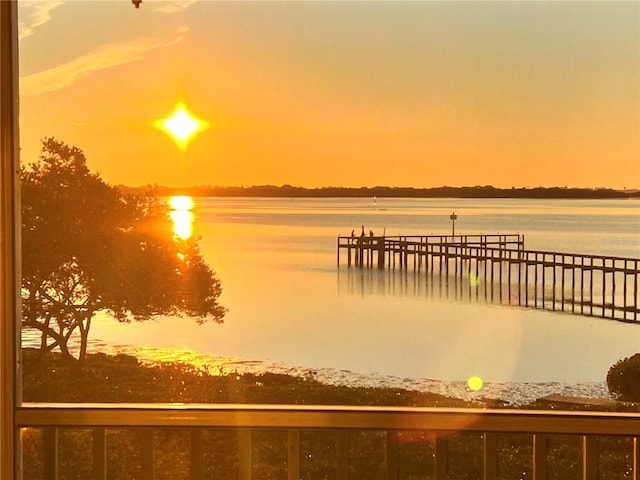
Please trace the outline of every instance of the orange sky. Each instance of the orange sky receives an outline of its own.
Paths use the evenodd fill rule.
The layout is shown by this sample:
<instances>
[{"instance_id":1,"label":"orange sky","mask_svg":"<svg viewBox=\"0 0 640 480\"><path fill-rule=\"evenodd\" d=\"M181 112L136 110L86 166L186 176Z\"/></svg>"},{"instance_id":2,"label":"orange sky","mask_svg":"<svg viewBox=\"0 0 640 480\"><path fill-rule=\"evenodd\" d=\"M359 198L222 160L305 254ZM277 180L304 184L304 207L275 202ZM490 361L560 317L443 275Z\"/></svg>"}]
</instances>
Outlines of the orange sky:
<instances>
[{"instance_id":1,"label":"orange sky","mask_svg":"<svg viewBox=\"0 0 640 480\"><path fill-rule=\"evenodd\" d=\"M384 185L424 187L448 185L640 187L640 3L632 2L286 2L145 1L138 11L126 0L64 2L24 0L20 4L21 38L21 137L23 162L36 158L41 137L52 136L84 149L91 167L112 184L213 185L293 184L307 187ZM172 112L178 99L210 125L183 152L152 124Z\"/></svg>"}]
</instances>

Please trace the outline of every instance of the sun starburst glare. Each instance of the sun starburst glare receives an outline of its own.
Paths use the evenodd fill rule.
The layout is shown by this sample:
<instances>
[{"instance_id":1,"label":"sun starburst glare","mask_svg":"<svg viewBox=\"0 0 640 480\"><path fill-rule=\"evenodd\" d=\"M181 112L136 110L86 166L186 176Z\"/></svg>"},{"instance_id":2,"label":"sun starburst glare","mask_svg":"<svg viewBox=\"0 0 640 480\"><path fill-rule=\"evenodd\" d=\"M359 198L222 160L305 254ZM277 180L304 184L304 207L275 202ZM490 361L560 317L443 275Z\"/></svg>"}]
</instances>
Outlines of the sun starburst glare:
<instances>
[{"instance_id":1,"label":"sun starburst glare","mask_svg":"<svg viewBox=\"0 0 640 480\"><path fill-rule=\"evenodd\" d=\"M185 149L192 138L198 133L208 128L208 122L193 116L181 101L176 106L173 113L169 116L165 118L157 120L154 124L156 128L164 131L172 137L180 149Z\"/></svg>"}]
</instances>

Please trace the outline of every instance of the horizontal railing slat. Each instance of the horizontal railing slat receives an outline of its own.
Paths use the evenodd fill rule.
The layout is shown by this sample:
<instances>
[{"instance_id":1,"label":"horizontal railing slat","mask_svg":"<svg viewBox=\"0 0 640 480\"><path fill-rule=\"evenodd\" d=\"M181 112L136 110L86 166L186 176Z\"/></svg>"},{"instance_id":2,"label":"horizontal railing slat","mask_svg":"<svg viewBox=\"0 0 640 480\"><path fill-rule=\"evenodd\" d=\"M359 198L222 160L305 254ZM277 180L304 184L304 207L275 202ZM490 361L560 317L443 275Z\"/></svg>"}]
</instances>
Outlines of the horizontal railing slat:
<instances>
[{"instance_id":1,"label":"horizontal railing slat","mask_svg":"<svg viewBox=\"0 0 640 480\"><path fill-rule=\"evenodd\" d=\"M551 411L531 410L388 407L272 405L243 405L221 404L188 405L160 404L24 404L16 409L16 423L18 427L74 426L79 427L159 427L296 428L408 430L498 432L515 432L544 434L617 435L640 436L640 413Z\"/></svg>"}]
</instances>

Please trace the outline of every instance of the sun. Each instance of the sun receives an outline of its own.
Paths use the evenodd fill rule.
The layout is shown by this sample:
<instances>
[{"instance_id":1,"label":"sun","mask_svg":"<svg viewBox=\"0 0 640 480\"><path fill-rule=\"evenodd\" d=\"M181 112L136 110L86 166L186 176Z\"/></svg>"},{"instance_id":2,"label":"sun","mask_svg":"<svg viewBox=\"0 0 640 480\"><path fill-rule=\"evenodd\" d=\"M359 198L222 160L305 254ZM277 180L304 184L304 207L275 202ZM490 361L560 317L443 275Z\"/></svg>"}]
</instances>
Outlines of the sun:
<instances>
[{"instance_id":1,"label":"sun","mask_svg":"<svg viewBox=\"0 0 640 480\"><path fill-rule=\"evenodd\" d=\"M198 133L208 128L208 123L205 121L193 116L186 107L183 102L179 102L176 106L173 113L166 118L157 120L154 124L156 128L163 130L172 137L180 149L185 149L192 138Z\"/></svg>"}]
</instances>

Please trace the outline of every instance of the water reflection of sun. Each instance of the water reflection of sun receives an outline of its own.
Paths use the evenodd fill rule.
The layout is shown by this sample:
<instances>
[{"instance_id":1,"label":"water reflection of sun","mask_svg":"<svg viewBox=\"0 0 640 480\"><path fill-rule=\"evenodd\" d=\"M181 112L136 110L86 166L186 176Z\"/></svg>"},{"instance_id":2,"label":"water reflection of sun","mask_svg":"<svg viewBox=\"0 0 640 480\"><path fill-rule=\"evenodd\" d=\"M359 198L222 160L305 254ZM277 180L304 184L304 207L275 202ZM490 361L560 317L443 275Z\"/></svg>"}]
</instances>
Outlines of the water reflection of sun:
<instances>
[{"instance_id":1,"label":"water reflection of sun","mask_svg":"<svg viewBox=\"0 0 640 480\"><path fill-rule=\"evenodd\" d=\"M194 217L193 208L194 204L193 199L189 196L174 196L169 198L169 206L171 207L170 216L173 223L173 230L175 235L179 238L183 240L190 238L193 233L193 225Z\"/></svg>"}]
</instances>

